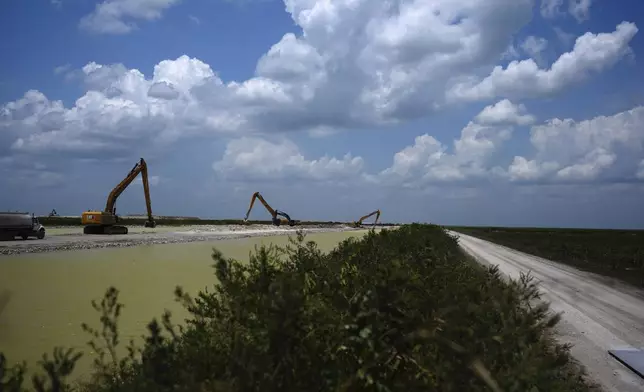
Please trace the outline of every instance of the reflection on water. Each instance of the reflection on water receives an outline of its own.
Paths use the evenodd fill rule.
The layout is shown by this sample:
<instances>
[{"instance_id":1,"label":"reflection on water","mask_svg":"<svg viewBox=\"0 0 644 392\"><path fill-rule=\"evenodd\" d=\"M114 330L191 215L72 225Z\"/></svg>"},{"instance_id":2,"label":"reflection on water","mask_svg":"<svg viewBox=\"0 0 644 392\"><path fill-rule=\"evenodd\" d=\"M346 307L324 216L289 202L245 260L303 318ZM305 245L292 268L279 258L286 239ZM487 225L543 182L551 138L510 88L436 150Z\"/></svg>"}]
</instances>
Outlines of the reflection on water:
<instances>
[{"instance_id":1,"label":"reflection on water","mask_svg":"<svg viewBox=\"0 0 644 392\"><path fill-rule=\"evenodd\" d=\"M12 364L25 359L31 368L41 357L44 352L50 352L57 345L82 349L85 353L76 371L77 375L86 373L92 358L87 346L88 336L80 327L82 321L98 327L98 314L91 308L90 300L101 298L108 287L113 284L120 292L120 301L125 304L120 323L122 347L132 338L137 338L145 333L147 323L154 317L159 317L166 308L172 312L175 322L183 320L187 314L174 300L173 291L178 284L192 294L215 283L210 254L215 245L225 256L245 260L255 245L272 243L284 246L287 242L287 236L275 236L177 244L152 245L124 248L113 248L5 256L0 257L0 291L10 292L11 296L0 315L0 349ZM310 233L306 240L315 240L323 251L331 250L343 239L364 234L365 231Z\"/></svg>"}]
</instances>

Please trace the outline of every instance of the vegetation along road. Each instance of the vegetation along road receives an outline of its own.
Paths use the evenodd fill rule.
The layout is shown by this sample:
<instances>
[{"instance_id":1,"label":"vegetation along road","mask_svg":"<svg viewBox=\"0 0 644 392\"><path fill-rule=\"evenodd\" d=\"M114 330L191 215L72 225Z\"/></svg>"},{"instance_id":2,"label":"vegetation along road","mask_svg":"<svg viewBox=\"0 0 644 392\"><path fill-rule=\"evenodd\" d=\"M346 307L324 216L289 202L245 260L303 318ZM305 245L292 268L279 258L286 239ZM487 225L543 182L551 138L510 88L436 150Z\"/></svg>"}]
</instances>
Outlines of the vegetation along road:
<instances>
[{"instance_id":1,"label":"vegetation along road","mask_svg":"<svg viewBox=\"0 0 644 392\"><path fill-rule=\"evenodd\" d=\"M561 341L574 344L570 352L587 368L589 374L608 391L630 392L644 390L644 381L610 356L606 350L618 348L644 348L644 291L625 284L616 283L608 284L607 279L588 272L579 271L575 268L527 254L477 238L459 233L451 233L458 236L460 246L480 262L498 265L500 271L514 279L519 279L522 273L531 275L538 280L543 299L551 303L551 309L556 312L563 312L562 321L557 325Z\"/></svg>"}]
</instances>

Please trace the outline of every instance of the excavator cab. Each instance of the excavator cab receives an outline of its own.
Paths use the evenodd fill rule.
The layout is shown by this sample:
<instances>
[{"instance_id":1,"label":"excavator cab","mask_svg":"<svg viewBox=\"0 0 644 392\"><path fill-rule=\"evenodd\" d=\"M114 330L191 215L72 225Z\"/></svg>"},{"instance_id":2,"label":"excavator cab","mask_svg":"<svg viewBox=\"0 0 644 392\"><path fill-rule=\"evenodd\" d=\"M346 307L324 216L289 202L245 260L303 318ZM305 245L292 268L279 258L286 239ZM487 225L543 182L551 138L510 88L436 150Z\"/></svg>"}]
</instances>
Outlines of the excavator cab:
<instances>
[{"instance_id":1,"label":"excavator cab","mask_svg":"<svg viewBox=\"0 0 644 392\"><path fill-rule=\"evenodd\" d=\"M284 212L279 211L275 209L276 215L277 216L283 216L286 220L286 224L287 222L289 226L294 226L296 225L296 221L292 220L289 215ZM281 226L282 220L276 217L273 217L272 220L273 225L277 226Z\"/></svg>"}]
</instances>

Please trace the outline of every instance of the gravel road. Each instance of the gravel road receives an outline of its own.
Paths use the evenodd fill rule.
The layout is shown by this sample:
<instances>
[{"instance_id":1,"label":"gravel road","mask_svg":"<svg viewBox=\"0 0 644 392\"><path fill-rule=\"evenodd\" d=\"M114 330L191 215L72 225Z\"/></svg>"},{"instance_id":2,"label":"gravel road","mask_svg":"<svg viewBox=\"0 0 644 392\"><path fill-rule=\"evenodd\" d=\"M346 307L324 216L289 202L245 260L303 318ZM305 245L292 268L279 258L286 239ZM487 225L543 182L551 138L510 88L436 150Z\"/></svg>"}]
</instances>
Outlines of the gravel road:
<instances>
[{"instance_id":1,"label":"gravel road","mask_svg":"<svg viewBox=\"0 0 644 392\"><path fill-rule=\"evenodd\" d=\"M466 235L452 232L451 234L459 237L459 243L464 250L476 258L479 262L498 265L501 272L512 278L516 279L520 277L520 272L529 273L539 280L543 298L551 303L551 309L556 312L564 312L558 328L561 342L574 344L571 352L578 361L585 366L590 376L607 391L624 392L644 392L644 380L608 355L607 349L633 348L644 350L644 292L622 284L614 280L585 272Z\"/></svg>"},{"instance_id":2,"label":"gravel road","mask_svg":"<svg viewBox=\"0 0 644 392\"><path fill-rule=\"evenodd\" d=\"M259 236L269 236L290 234L294 236L297 229L301 229L306 233L332 232L358 230L346 225L324 226L275 227L271 225L254 225L250 226L236 225L223 225L209 226L202 225L177 227L175 231L146 229L142 232L134 232L124 235L82 235L82 228L78 228L78 232L55 235L48 235L42 240L31 238L23 240L0 241L0 255L12 255L24 253L34 253L54 251L73 250L114 247L123 247L153 244L161 244L241 238Z\"/></svg>"}]
</instances>

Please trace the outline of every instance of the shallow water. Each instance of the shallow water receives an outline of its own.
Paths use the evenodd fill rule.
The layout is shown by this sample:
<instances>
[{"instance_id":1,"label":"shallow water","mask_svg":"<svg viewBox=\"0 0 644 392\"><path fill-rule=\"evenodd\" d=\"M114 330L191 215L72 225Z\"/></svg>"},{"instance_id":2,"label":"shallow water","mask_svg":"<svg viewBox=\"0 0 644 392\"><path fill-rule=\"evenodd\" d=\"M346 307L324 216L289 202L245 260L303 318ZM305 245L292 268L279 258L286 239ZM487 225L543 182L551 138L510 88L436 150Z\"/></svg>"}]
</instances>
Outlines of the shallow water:
<instances>
[{"instance_id":1,"label":"shallow water","mask_svg":"<svg viewBox=\"0 0 644 392\"><path fill-rule=\"evenodd\" d=\"M165 309L172 311L174 322L179 322L188 315L174 300L173 290L177 284L193 295L216 282L211 265L212 248L216 247L226 256L245 261L255 245L267 244L286 245L289 238L285 236L275 236L201 242L42 253L0 257L0 292L12 294L4 309L0 311L0 349L11 363L26 360L32 369L44 352L51 353L56 345L81 349L86 352L74 373L79 376L87 373L93 356L86 344L89 336L79 327L84 321L98 328L98 315L90 305L92 299L100 300L108 287L114 285L120 292L119 301L125 304L119 324L123 348L130 338L138 338L146 332L146 325L154 317L160 317ZM315 240L322 251L329 251L346 238L363 235L366 231L310 233L306 240Z\"/></svg>"}]
</instances>

